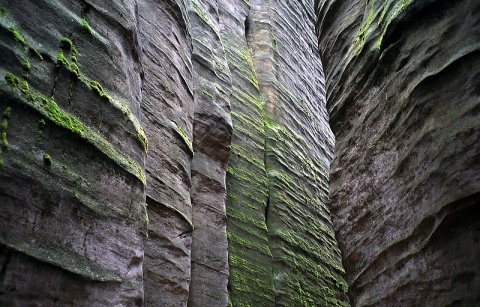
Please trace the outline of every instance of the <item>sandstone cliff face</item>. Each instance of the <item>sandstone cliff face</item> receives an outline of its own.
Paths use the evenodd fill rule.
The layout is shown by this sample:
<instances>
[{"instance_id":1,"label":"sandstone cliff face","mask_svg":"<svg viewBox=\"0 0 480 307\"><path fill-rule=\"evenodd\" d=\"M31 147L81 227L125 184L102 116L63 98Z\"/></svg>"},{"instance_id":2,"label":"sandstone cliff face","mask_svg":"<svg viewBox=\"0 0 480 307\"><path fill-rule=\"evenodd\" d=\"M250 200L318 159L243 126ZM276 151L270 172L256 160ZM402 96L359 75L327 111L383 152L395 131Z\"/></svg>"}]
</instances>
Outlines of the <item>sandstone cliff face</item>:
<instances>
[{"instance_id":1,"label":"sandstone cliff face","mask_svg":"<svg viewBox=\"0 0 480 307\"><path fill-rule=\"evenodd\" d=\"M333 131L336 137L335 158L332 165L331 208L351 292L352 303L357 306L386 305L474 305L480 303L480 218L480 159L479 83L480 69L480 4L476 1L353 1L319 0L317 6L320 47L326 71L327 103Z\"/></svg>"},{"instance_id":2,"label":"sandstone cliff face","mask_svg":"<svg viewBox=\"0 0 480 307\"><path fill-rule=\"evenodd\" d=\"M344 272L326 204L328 197L328 173L333 147L333 137L329 128L324 99L324 78L314 34L314 12L309 1L252 1L248 22L247 40L252 52L253 62L257 70L260 95L263 106L263 116L265 132L265 166L267 178L268 195L265 219L268 232L268 241L273 260L273 274L276 306L287 306L344 305L348 303L346 296L347 287L343 277Z\"/></svg>"},{"instance_id":3,"label":"sandstone cliff face","mask_svg":"<svg viewBox=\"0 0 480 307\"><path fill-rule=\"evenodd\" d=\"M229 272L228 257L226 206L226 170L230 149L232 130L230 106L231 84L231 76L225 54L224 46L219 35L220 19L219 8L222 4L217 1L207 1L201 2L191 1L189 8L189 13L192 30L193 58L193 66L195 85L195 108L193 142L193 148L195 152L192 164L192 191L193 221L195 228L193 234L192 257L192 273L188 306L228 306L228 294L227 289Z\"/></svg>"},{"instance_id":4,"label":"sandstone cliff face","mask_svg":"<svg viewBox=\"0 0 480 307\"><path fill-rule=\"evenodd\" d=\"M0 165L0 305L4 305L163 306L275 306L348 304L343 270L326 203L329 164L332 157L333 137L327 123L322 67L317 54L312 1L143 0L135 1L0 1L0 115L2 119Z\"/></svg>"},{"instance_id":5,"label":"sandstone cliff face","mask_svg":"<svg viewBox=\"0 0 480 307\"><path fill-rule=\"evenodd\" d=\"M139 25L139 38L142 51L142 63L144 74L142 105L142 121L149 143L146 168L147 178L146 200L149 221L148 236L145 242L144 283L146 305L174 306L188 300L191 267L190 263L193 225L192 218L191 181L192 155L192 133L194 105L190 34L187 25L187 15L186 6L183 1L155 1L147 0L138 2Z\"/></svg>"},{"instance_id":6,"label":"sandstone cliff face","mask_svg":"<svg viewBox=\"0 0 480 307\"><path fill-rule=\"evenodd\" d=\"M141 95L141 71L136 36L138 32L134 1L114 2L34 1L0 1L0 108L2 112L2 132L0 186L0 268L0 306L23 306L35 303L41 305L141 305L143 298L142 268L143 250L143 235L146 231L145 192L145 162L146 140L139 122Z\"/></svg>"}]
</instances>

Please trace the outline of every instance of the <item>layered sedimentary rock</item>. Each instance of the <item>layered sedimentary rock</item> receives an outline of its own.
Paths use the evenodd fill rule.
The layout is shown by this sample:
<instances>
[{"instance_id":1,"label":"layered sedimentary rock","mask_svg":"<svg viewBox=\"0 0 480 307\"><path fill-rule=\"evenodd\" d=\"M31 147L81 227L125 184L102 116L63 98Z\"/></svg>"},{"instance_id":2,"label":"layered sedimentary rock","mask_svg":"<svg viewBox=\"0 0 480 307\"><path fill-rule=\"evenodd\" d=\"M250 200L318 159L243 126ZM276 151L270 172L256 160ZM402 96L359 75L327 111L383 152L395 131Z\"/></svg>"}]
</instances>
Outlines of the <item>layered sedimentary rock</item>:
<instances>
[{"instance_id":1,"label":"layered sedimentary rock","mask_svg":"<svg viewBox=\"0 0 480 307\"><path fill-rule=\"evenodd\" d=\"M136 35L135 1L114 2L53 1L0 1L0 107L2 114L0 192L0 306L45 305L141 305L143 300L142 266L143 250L143 235L146 231L144 190L146 181L144 167L146 140L140 125L141 73Z\"/></svg>"},{"instance_id":2,"label":"layered sedimentary rock","mask_svg":"<svg viewBox=\"0 0 480 307\"><path fill-rule=\"evenodd\" d=\"M222 25L221 35L232 76L232 93L231 98L233 133L230 156L227 173L227 199L229 258L230 267L229 286L230 299L233 305L274 305L274 293L272 269L272 258L268 242L268 231L265 220L268 197L267 177L265 170L265 137L263 115L263 107L260 96L256 71L246 37L248 23L247 19L250 12L250 6L243 1L238 0L233 3L226 0L221 0L222 6L220 12L223 17L221 21Z\"/></svg>"},{"instance_id":3,"label":"layered sedimentary rock","mask_svg":"<svg viewBox=\"0 0 480 307\"><path fill-rule=\"evenodd\" d=\"M332 128L336 138L335 158L332 166L331 201L332 214L350 287L352 301L356 306L385 305L474 305L480 303L480 214L479 206L480 192L480 102L479 93L480 71L480 4L475 1L353 1L319 0L317 5L319 41L326 72L327 102Z\"/></svg>"},{"instance_id":4,"label":"layered sedimentary rock","mask_svg":"<svg viewBox=\"0 0 480 307\"><path fill-rule=\"evenodd\" d=\"M347 289L340 256L326 203L328 199L328 175L330 161L333 155L333 136L328 125L328 117L325 109L324 78L317 48L317 41L313 32L314 24L314 12L311 1L252 1L248 22L247 40L252 52L253 61L257 70L260 93L263 106L263 116L265 131L265 164L268 183L268 197L265 220L268 231L269 244L273 259L273 271L276 306L288 306L343 305L348 303L346 296Z\"/></svg>"},{"instance_id":5,"label":"layered sedimentary rock","mask_svg":"<svg viewBox=\"0 0 480 307\"><path fill-rule=\"evenodd\" d=\"M309 1L180 0L96 1L0 1L0 115L2 121L0 139L0 305L157 306L309 306L331 304L348 305L346 282L326 203L329 164L332 157L333 139L327 123L323 72L314 35L313 3Z\"/></svg>"},{"instance_id":6,"label":"layered sedimentary rock","mask_svg":"<svg viewBox=\"0 0 480 307\"><path fill-rule=\"evenodd\" d=\"M191 194L193 210L193 221L194 225L191 260L192 267L191 274L190 292L188 306L228 306L228 294L227 289L229 272L228 257L226 206L226 170L230 149L232 130L231 114L230 110L231 76L226 58L223 44L219 34L219 3L215 1L191 1L189 9L192 37L195 104L193 132L193 149L195 153L192 163L192 189Z\"/></svg>"},{"instance_id":7,"label":"layered sedimentary rock","mask_svg":"<svg viewBox=\"0 0 480 307\"><path fill-rule=\"evenodd\" d=\"M248 6L243 4L245 12L244 19L237 17L236 26L225 25L224 41L232 74L233 94L231 103L234 131L227 179L228 189L227 215L231 272L230 283L232 304L257 306L264 305L289 306L337 304L346 305L348 301L345 293L347 289L339 252L331 225L329 213L325 203L328 197L327 185L329 164L332 156L333 138L327 123L324 96L322 68L317 53L312 3L308 1L291 2L273 1L250 1ZM229 6L227 11L234 20L235 15ZM243 23L245 28L237 27Z\"/></svg>"},{"instance_id":8,"label":"layered sedimentary rock","mask_svg":"<svg viewBox=\"0 0 480 307\"><path fill-rule=\"evenodd\" d=\"M190 262L193 230L191 196L191 163L193 155L192 143L194 102L191 57L191 46L186 3L180 0L162 1L145 0L138 2L139 26L139 38L142 51L142 62L144 78L142 104L142 121L149 143L146 172L147 178L146 200L149 220L148 237L145 243L144 281L145 285L145 304L151 306L174 306L185 305L189 295L191 263Z\"/></svg>"}]
</instances>

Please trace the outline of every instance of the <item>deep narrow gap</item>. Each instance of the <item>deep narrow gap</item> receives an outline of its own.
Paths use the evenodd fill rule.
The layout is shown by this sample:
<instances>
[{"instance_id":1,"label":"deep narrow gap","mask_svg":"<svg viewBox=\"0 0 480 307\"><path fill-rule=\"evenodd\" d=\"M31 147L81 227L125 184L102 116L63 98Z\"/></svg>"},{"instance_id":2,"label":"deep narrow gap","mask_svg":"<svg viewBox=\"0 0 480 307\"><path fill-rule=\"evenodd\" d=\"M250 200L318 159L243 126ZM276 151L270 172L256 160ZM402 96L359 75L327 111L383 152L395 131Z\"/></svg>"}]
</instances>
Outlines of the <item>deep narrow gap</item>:
<instances>
[{"instance_id":1,"label":"deep narrow gap","mask_svg":"<svg viewBox=\"0 0 480 307\"><path fill-rule=\"evenodd\" d=\"M6 274L8 264L9 264L11 257L11 251L4 245L0 245L0 292L2 292L6 289L2 288L4 287L4 282Z\"/></svg>"},{"instance_id":2,"label":"deep narrow gap","mask_svg":"<svg viewBox=\"0 0 480 307\"><path fill-rule=\"evenodd\" d=\"M246 17L244 22L245 34L245 39L247 43L248 46L249 41L248 43L248 39L250 32L250 24L249 15L246 16L248 17Z\"/></svg>"},{"instance_id":3,"label":"deep narrow gap","mask_svg":"<svg viewBox=\"0 0 480 307\"><path fill-rule=\"evenodd\" d=\"M269 194L269 196L267 198L265 209L264 215L266 227L267 227L267 234L268 232L268 216L269 212L268 209L269 211L270 197L270 193ZM269 192L270 192L270 191L267 191Z\"/></svg>"},{"instance_id":4,"label":"deep narrow gap","mask_svg":"<svg viewBox=\"0 0 480 307\"><path fill-rule=\"evenodd\" d=\"M84 4L84 6L81 13L81 17L82 19L86 19L86 16L91 9L92 9L92 5L89 3L85 1Z\"/></svg>"}]
</instances>

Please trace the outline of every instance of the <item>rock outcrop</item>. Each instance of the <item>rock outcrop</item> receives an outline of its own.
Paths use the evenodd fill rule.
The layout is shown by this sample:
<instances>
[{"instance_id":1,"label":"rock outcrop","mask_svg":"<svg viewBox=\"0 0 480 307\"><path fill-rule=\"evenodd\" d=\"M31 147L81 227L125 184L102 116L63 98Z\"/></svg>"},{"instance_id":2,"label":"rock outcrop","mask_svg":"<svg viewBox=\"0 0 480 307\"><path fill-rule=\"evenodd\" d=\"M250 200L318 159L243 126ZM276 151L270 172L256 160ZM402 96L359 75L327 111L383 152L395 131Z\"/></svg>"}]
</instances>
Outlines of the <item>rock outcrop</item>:
<instances>
[{"instance_id":1,"label":"rock outcrop","mask_svg":"<svg viewBox=\"0 0 480 307\"><path fill-rule=\"evenodd\" d=\"M344 305L348 303L346 295L347 288L340 256L330 219L330 213L326 205L328 198L328 176L334 140L328 124L328 117L325 109L324 78L317 47L317 41L312 30L314 26L314 12L310 1L257 1L250 1L251 10L248 17L247 40L256 70L262 105L265 134L265 164L268 196L265 216L269 246L272 255L275 298L275 306L297 306Z\"/></svg>"},{"instance_id":2,"label":"rock outcrop","mask_svg":"<svg viewBox=\"0 0 480 307\"><path fill-rule=\"evenodd\" d=\"M0 1L0 107L2 114L0 192L0 306L46 305L101 305L105 306L126 305L141 305L143 300L142 264L143 260L143 239L146 232L145 191L146 178L145 173L146 139L140 124L141 84L141 67L136 37L138 32L135 1L118 2L60 1L21 1Z\"/></svg>"},{"instance_id":3,"label":"rock outcrop","mask_svg":"<svg viewBox=\"0 0 480 307\"><path fill-rule=\"evenodd\" d=\"M142 121L149 143L146 167L147 180L146 199L149 220L148 237L145 243L144 279L145 287L145 304L149 306L175 306L180 302L188 301L191 268L190 264L193 228L191 190L191 173L193 152L192 143L194 107L193 80L191 58L191 46L186 4L182 1L171 0L163 1L146 0L138 2L139 26L139 39L142 50L142 61L144 80L142 91Z\"/></svg>"},{"instance_id":4,"label":"rock outcrop","mask_svg":"<svg viewBox=\"0 0 480 307\"><path fill-rule=\"evenodd\" d=\"M480 53L480 4L476 1L381 1L377 0L359 1L319 0L317 5L319 42L326 73L327 103L333 132L336 138L335 156L331 172L331 209L350 289L350 295L354 306L400 305L413 306L479 305L480 301L480 202L480 115L479 111Z\"/></svg>"},{"instance_id":5,"label":"rock outcrop","mask_svg":"<svg viewBox=\"0 0 480 307\"><path fill-rule=\"evenodd\" d=\"M334 144L325 108L324 79L314 32L313 1L147 0L101 1L81 0L59 1L0 0L0 107L1 125L0 185L0 305L157 306L308 306L330 304L348 305L347 288L339 252L326 203L328 198L328 171Z\"/></svg>"},{"instance_id":6,"label":"rock outcrop","mask_svg":"<svg viewBox=\"0 0 480 307\"><path fill-rule=\"evenodd\" d=\"M92 1L88 0L0 0L0 306L89 306L349 306L402 305L480 305L480 111L480 4L474 1L350 0L155 0Z\"/></svg>"},{"instance_id":7,"label":"rock outcrop","mask_svg":"<svg viewBox=\"0 0 480 307\"><path fill-rule=\"evenodd\" d=\"M226 205L226 169L230 151L232 128L230 105L231 87L232 81L222 41L219 34L220 24L219 1L192 1L189 7L189 15L192 28L193 60L195 104L193 140L193 148L195 153L192 163L192 197L194 229L191 261L192 267L188 306L228 306L228 278L229 274L228 255Z\"/></svg>"}]
</instances>

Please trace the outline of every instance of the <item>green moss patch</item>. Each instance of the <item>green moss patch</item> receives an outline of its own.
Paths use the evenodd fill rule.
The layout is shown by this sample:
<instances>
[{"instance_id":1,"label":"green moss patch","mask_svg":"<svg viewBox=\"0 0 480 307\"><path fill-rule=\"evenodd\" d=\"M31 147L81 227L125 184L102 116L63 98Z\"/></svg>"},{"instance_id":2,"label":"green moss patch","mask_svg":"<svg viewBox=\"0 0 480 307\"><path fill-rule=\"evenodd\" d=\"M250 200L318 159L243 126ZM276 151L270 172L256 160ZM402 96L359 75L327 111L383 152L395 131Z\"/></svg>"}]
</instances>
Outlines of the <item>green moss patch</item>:
<instances>
[{"instance_id":1,"label":"green moss patch","mask_svg":"<svg viewBox=\"0 0 480 307\"><path fill-rule=\"evenodd\" d=\"M49 154L45 153L43 156L43 160L45 164L45 165L50 166L51 166L53 162L51 156Z\"/></svg>"},{"instance_id":2,"label":"green moss patch","mask_svg":"<svg viewBox=\"0 0 480 307\"><path fill-rule=\"evenodd\" d=\"M18 29L16 29L12 27L8 28L8 29L15 39L18 42L25 46L29 46L28 45L25 39Z\"/></svg>"},{"instance_id":3,"label":"green moss patch","mask_svg":"<svg viewBox=\"0 0 480 307\"><path fill-rule=\"evenodd\" d=\"M192 155L194 153L193 148L192 142L189 137L187 133L182 127L177 125L174 122L173 124L176 128L175 130L181 138L186 145L189 150L189 151Z\"/></svg>"},{"instance_id":4,"label":"green moss patch","mask_svg":"<svg viewBox=\"0 0 480 307\"><path fill-rule=\"evenodd\" d=\"M21 97L21 101L39 112L54 123L76 134L90 143L124 169L139 179L145 184L146 178L143 168L136 162L118 152L113 145L96 132L84 124L74 116L67 113L59 107L53 98L48 98L35 92L29 88L27 81L23 81L20 85L19 79L11 73L7 71L5 78L11 89L20 91Z\"/></svg>"},{"instance_id":5,"label":"green moss patch","mask_svg":"<svg viewBox=\"0 0 480 307\"><path fill-rule=\"evenodd\" d=\"M83 28L88 32L88 33L93 34L93 31L89 24L85 18L85 17L81 20Z\"/></svg>"}]
</instances>

